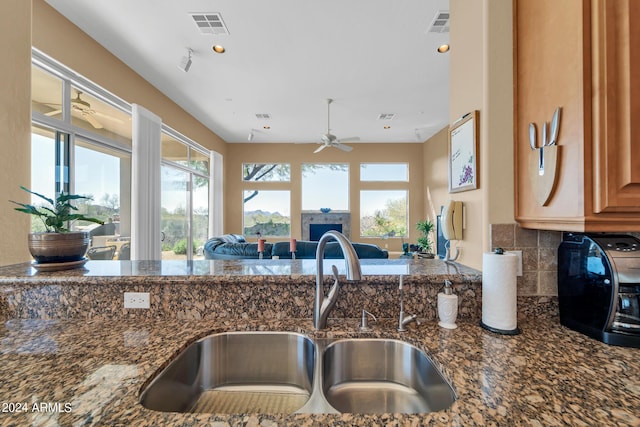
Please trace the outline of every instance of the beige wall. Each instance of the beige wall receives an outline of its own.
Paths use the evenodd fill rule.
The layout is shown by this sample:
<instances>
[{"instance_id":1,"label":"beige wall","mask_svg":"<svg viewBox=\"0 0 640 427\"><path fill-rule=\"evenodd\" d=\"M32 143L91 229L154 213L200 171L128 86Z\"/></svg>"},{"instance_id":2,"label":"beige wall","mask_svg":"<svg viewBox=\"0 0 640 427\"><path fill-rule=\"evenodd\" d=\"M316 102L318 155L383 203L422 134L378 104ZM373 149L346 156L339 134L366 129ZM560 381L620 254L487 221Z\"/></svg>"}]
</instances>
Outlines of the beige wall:
<instances>
[{"instance_id":1,"label":"beige wall","mask_svg":"<svg viewBox=\"0 0 640 427\"><path fill-rule=\"evenodd\" d=\"M424 178L423 176L424 187L423 191L425 199L425 211L428 218L435 223L441 208L449 198L448 187L448 127L445 127L439 132L424 143L423 150Z\"/></svg>"},{"instance_id":2,"label":"beige wall","mask_svg":"<svg viewBox=\"0 0 640 427\"><path fill-rule=\"evenodd\" d=\"M19 189L20 185L28 186L30 182L30 95L31 42L31 2L23 0L1 0L0 5L0 50L3 54L3 62L0 68L0 150L0 180L2 187L0 202L0 218L2 218L2 229L0 243L0 265L6 265L24 261L30 258L27 247L27 234L30 224L28 215L17 212L8 200L24 200L24 192Z\"/></svg>"},{"instance_id":3,"label":"beige wall","mask_svg":"<svg viewBox=\"0 0 640 427\"><path fill-rule=\"evenodd\" d=\"M301 163L348 163L350 167L350 210L352 218L352 240L377 244L392 251L401 251L401 238L391 238L386 240L369 238L365 239L359 238L359 193L361 189L409 189L409 227L410 235L406 242L415 243L418 236L415 231L415 223L425 217L425 205L423 188L423 144L416 143L396 144L370 144L364 143L352 144L354 150L348 153L335 149L327 149L314 155L315 144L275 144L243 143L228 145L225 161L225 232L242 234L242 163L291 163L292 183L249 183L250 188L291 189L291 221L292 237L300 239L301 233L301 196L300 167ZM409 162L409 183L382 184L378 183L360 183L359 178L359 162Z\"/></svg>"},{"instance_id":4,"label":"beige wall","mask_svg":"<svg viewBox=\"0 0 640 427\"><path fill-rule=\"evenodd\" d=\"M512 141L513 129L512 4L511 0L485 0L479 1L451 0L451 45L450 122L473 110L480 110L479 189L450 195L451 199L463 201L465 205L465 220L464 239L456 245L461 249L460 262L476 268L482 268L482 253L489 250L489 225L493 222L514 222L513 205L513 148Z\"/></svg>"}]
</instances>

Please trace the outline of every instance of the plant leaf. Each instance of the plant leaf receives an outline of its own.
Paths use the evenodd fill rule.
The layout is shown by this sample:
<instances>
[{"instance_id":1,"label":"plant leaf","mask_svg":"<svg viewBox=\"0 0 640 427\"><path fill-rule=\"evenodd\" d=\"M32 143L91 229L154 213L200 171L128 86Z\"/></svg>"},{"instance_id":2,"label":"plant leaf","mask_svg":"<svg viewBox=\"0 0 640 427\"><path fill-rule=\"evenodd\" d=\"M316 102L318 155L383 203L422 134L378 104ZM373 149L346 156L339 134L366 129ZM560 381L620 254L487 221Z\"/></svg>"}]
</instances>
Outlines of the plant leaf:
<instances>
[{"instance_id":1,"label":"plant leaf","mask_svg":"<svg viewBox=\"0 0 640 427\"><path fill-rule=\"evenodd\" d=\"M43 195L32 191L23 186L20 186L21 189L32 194L37 196L43 199L52 205L54 205L54 201L51 199Z\"/></svg>"}]
</instances>

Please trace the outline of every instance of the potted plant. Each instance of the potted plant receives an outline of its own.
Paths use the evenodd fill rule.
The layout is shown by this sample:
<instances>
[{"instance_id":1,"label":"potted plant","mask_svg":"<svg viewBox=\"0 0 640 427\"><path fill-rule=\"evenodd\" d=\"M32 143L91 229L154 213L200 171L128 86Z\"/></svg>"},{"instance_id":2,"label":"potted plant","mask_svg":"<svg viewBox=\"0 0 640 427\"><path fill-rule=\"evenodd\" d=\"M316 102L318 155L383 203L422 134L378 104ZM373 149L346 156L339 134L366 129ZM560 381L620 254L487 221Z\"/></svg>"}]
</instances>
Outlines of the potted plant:
<instances>
[{"instance_id":1,"label":"potted plant","mask_svg":"<svg viewBox=\"0 0 640 427\"><path fill-rule=\"evenodd\" d=\"M434 258L434 255L432 251L432 243L430 235L434 229L434 223L428 220L426 220L417 222L416 228L422 235L417 240L417 245L420 252L418 256L422 258Z\"/></svg>"},{"instance_id":2,"label":"potted plant","mask_svg":"<svg viewBox=\"0 0 640 427\"><path fill-rule=\"evenodd\" d=\"M23 190L40 198L47 202L49 206L37 207L33 205L10 201L20 206L14 210L36 216L41 219L47 231L29 233L28 244L31 254L38 263L62 263L83 261L90 243L90 233L85 231L70 231L68 227L71 221L81 220L101 224L105 222L95 218L87 217L80 213L74 213L78 209L70 203L80 199L91 200L91 197L70 194L62 192L54 200L21 186Z\"/></svg>"}]
</instances>

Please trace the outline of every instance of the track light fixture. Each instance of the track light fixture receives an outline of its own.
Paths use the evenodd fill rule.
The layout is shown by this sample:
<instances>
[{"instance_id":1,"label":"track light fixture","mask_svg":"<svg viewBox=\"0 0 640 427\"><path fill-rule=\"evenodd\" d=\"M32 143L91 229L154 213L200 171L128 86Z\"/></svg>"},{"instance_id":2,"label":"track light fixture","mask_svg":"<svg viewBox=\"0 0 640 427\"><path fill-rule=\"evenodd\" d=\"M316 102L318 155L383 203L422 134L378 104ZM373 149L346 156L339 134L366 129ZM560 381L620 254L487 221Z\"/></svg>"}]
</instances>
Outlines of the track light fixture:
<instances>
[{"instance_id":1,"label":"track light fixture","mask_svg":"<svg viewBox=\"0 0 640 427\"><path fill-rule=\"evenodd\" d=\"M187 48L187 54L183 56L181 61L179 67L184 73L188 72L192 64L192 55L193 51L191 48Z\"/></svg>"},{"instance_id":2,"label":"track light fixture","mask_svg":"<svg viewBox=\"0 0 640 427\"><path fill-rule=\"evenodd\" d=\"M251 131L248 136L248 140L250 143L253 139L254 137L254 135L253 131Z\"/></svg>"}]
</instances>

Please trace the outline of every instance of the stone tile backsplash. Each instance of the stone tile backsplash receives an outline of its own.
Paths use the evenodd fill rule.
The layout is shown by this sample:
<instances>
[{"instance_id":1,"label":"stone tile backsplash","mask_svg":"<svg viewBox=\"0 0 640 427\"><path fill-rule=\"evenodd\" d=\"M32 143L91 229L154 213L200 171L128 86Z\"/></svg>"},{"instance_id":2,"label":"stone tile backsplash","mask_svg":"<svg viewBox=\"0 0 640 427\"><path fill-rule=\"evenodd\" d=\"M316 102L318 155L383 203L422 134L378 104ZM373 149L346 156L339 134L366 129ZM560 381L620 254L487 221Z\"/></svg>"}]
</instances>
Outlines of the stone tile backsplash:
<instances>
[{"instance_id":1,"label":"stone tile backsplash","mask_svg":"<svg viewBox=\"0 0 640 427\"><path fill-rule=\"evenodd\" d=\"M490 224L490 246L492 250L497 247L501 247L506 250L513 250L522 251L523 257L523 276L518 277L518 296L557 296L557 251L562 239L562 232L553 231L525 229L516 224Z\"/></svg>"}]
</instances>

